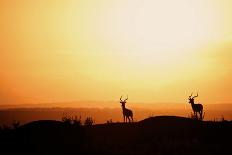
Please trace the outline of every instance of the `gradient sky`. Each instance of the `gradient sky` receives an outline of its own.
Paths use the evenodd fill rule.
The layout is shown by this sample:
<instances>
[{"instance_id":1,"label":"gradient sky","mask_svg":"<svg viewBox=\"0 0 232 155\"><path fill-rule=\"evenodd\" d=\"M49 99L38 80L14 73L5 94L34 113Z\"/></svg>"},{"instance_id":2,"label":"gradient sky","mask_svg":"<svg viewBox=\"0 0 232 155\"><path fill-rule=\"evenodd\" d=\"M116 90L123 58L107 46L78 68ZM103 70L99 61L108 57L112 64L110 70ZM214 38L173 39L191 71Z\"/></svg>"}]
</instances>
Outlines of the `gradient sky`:
<instances>
[{"instance_id":1,"label":"gradient sky","mask_svg":"<svg viewBox=\"0 0 232 155\"><path fill-rule=\"evenodd\" d=\"M0 104L31 103L78 101L110 101L119 100L120 95L128 94L131 102L171 102L180 103L187 102L188 95L192 92L199 92L198 100L204 103L232 103L232 97L232 18L232 0L123 0L41 0L37 1L31 0L0 0Z\"/></svg>"}]
</instances>

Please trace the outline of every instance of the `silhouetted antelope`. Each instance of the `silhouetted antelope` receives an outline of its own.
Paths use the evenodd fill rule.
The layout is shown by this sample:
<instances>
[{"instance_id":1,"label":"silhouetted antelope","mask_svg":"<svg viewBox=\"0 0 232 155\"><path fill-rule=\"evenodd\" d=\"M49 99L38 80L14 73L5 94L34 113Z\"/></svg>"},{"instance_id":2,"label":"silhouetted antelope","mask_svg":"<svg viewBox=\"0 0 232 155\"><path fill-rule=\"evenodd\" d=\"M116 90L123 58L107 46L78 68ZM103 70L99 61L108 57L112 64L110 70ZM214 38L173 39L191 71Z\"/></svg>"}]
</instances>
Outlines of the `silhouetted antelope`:
<instances>
[{"instance_id":1,"label":"silhouetted antelope","mask_svg":"<svg viewBox=\"0 0 232 155\"><path fill-rule=\"evenodd\" d=\"M189 103L191 104L193 112L194 112L194 117L195 115L198 119L197 113L199 113L201 121L203 118L202 119L203 109L203 105L201 104L196 104L195 105L194 98L198 97L198 92L197 95L192 97L192 93L190 97L189 95Z\"/></svg>"},{"instance_id":2,"label":"silhouetted antelope","mask_svg":"<svg viewBox=\"0 0 232 155\"><path fill-rule=\"evenodd\" d=\"M129 122L131 121L131 118L133 122L133 112L125 107L126 102L128 99L128 95L127 98L124 100L122 100L122 96L121 95L120 101L122 108L124 121L125 123L125 117L126 119L126 123L128 118Z\"/></svg>"}]
</instances>

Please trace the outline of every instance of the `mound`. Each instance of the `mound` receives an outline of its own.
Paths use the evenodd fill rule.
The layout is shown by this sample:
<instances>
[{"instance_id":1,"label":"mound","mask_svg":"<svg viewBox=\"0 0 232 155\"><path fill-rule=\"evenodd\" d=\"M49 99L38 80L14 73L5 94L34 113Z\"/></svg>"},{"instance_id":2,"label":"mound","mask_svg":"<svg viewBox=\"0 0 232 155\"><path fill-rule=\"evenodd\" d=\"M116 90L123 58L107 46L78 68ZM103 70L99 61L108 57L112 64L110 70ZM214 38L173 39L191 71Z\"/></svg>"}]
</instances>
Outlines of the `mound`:
<instances>
[{"instance_id":1,"label":"mound","mask_svg":"<svg viewBox=\"0 0 232 155\"><path fill-rule=\"evenodd\" d=\"M60 121L50 120L37 120L39 121L34 121L21 126L20 128L26 129L27 128L50 128L59 127L63 125L64 124Z\"/></svg>"},{"instance_id":2,"label":"mound","mask_svg":"<svg viewBox=\"0 0 232 155\"><path fill-rule=\"evenodd\" d=\"M150 117L143 120L139 122L140 124L147 125L166 125L164 124L173 125L186 124L190 124L198 122L201 122L199 121L193 120L189 118L182 117L176 116L158 116L154 117Z\"/></svg>"}]
</instances>

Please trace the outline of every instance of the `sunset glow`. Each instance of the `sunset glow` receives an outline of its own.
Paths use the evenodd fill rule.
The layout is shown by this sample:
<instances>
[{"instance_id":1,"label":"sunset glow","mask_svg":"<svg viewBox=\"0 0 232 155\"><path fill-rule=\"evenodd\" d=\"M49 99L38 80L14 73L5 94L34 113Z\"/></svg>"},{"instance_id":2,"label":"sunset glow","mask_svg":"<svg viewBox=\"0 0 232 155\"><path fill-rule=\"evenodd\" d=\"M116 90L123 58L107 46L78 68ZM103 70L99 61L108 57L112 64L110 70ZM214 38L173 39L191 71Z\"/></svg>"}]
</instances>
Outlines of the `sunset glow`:
<instances>
[{"instance_id":1,"label":"sunset glow","mask_svg":"<svg viewBox=\"0 0 232 155\"><path fill-rule=\"evenodd\" d=\"M206 104L219 103L232 103L232 64L230 59L232 55L232 1L228 0L174 0L97 0L72 0L68 1L58 0L41 0L37 1L27 0L16 1L2 0L0 4L0 48L1 52L0 61L0 104L37 103L83 101L114 101L118 101L120 96L128 94L131 102L142 103L160 103L164 102L177 103L185 103L191 92L199 92L199 101ZM118 103L115 107L119 107Z\"/></svg>"}]
</instances>

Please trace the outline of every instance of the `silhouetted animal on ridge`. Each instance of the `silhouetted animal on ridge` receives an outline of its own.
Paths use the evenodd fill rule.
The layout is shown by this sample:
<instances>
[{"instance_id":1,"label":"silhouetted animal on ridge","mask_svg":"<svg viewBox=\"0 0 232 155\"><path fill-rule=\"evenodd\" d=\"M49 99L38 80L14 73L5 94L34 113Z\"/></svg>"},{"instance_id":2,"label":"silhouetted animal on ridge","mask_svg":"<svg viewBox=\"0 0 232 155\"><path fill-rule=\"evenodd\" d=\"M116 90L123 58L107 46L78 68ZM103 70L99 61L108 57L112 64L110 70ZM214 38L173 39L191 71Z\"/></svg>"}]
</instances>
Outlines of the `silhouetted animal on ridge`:
<instances>
[{"instance_id":1,"label":"silhouetted animal on ridge","mask_svg":"<svg viewBox=\"0 0 232 155\"><path fill-rule=\"evenodd\" d=\"M129 122L131 122L132 121L133 123L133 113L129 108L128 110L125 106L127 99L128 101L128 95L127 98L124 100L122 100L122 96L121 95L120 101L122 108L123 113L124 123L126 120L126 123L128 118Z\"/></svg>"},{"instance_id":2,"label":"silhouetted animal on ridge","mask_svg":"<svg viewBox=\"0 0 232 155\"><path fill-rule=\"evenodd\" d=\"M194 102L194 98L197 97L198 97L198 92L197 95L192 97L192 93L190 97L189 95L189 103L191 104L193 112L194 112L194 117L195 115L198 119L197 113L199 113L200 117L201 120L203 116L202 117L203 111L203 105L201 104L195 104Z\"/></svg>"}]
</instances>

